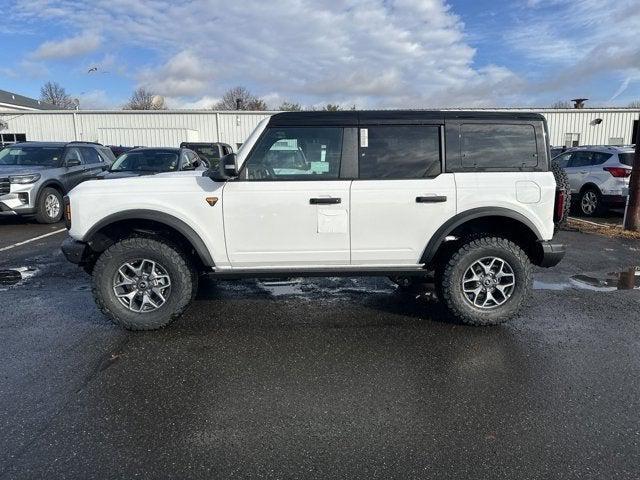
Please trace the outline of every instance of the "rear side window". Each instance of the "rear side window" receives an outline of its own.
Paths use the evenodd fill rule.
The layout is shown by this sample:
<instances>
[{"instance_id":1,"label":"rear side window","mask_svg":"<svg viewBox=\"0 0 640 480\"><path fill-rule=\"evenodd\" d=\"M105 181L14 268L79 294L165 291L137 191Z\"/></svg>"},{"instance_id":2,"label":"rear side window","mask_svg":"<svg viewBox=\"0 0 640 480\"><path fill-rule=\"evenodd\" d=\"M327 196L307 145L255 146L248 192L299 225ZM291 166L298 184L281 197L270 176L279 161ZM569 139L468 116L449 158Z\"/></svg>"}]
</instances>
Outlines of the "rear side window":
<instances>
[{"instance_id":1,"label":"rear side window","mask_svg":"<svg viewBox=\"0 0 640 480\"><path fill-rule=\"evenodd\" d=\"M440 147L440 135L438 126L374 126L360 129L359 179L417 179L436 176L441 172Z\"/></svg>"},{"instance_id":2,"label":"rear side window","mask_svg":"<svg viewBox=\"0 0 640 480\"><path fill-rule=\"evenodd\" d=\"M619 153L618 156L620 162L628 166L632 166L633 168L634 157L635 153Z\"/></svg>"},{"instance_id":3,"label":"rear side window","mask_svg":"<svg viewBox=\"0 0 640 480\"><path fill-rule=\"evenodd\" d=\"M92 164L101 163L102 161L96 149L91 147L80 147L83 159L85 164Z\"/></svg>"},{"instance_id":4,"label":"rear side window","mask_svg":"<svg viewBox=\"0 0 640 480\"><path fill-rule=\"evenodd\" d=\"M613 155L601 152L578 151L574 152L569 165L571 167L583 167L590 166L599 165L605 162Z\"/></svg>"},{"instance_id":5,"label":"rear side window","mask_svg":"<svg viewBox=\"0 0 640 480\"><path fill-rule=\"evenodd\" d=\"M461 129L461 144L462 164L463 168L486 169L509 169L530 168L538 166L538 155L535 131L533 125L508 124L484 124L462 124Z\"/></svg>"}]
</instances>

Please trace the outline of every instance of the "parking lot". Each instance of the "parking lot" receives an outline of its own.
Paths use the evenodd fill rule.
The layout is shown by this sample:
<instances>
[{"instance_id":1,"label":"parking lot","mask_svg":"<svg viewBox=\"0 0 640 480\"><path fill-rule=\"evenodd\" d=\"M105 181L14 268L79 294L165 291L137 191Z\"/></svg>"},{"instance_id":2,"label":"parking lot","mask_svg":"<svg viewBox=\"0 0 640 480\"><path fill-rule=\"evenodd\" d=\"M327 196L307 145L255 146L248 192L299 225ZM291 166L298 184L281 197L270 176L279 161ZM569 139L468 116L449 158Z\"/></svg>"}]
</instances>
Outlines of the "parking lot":
<instances>
[{"instance_id":1,"label":"parking lot","mask_svg":"<svg viewBox=\"0 0 640 480\"><path fill-rule=\"evenodd\" d=\"M640 472L639 387L640 294L608 274L638 266L639 241L561 231L559 238L569 245L568 255L556 269L535 271L535 292L521 318L498 328L472 328L450 322L430 294L400 292L385 278L215 282L203 279L197 300L180 320L161 332L131 333L117 328L96 311L86 274L64 260L58 248L65 236L61 225L48 226L0 219L0 270L17 269L24 279L16 284L4 272L5 285L0 287L0 360L3 365L0 386L0 479L8 478L181 478L222 478L260 476L276 478L321 478L329 475L346 478L637 478ZM583 274L582 283L570 277Z\"/></svg>"}]
</instances>

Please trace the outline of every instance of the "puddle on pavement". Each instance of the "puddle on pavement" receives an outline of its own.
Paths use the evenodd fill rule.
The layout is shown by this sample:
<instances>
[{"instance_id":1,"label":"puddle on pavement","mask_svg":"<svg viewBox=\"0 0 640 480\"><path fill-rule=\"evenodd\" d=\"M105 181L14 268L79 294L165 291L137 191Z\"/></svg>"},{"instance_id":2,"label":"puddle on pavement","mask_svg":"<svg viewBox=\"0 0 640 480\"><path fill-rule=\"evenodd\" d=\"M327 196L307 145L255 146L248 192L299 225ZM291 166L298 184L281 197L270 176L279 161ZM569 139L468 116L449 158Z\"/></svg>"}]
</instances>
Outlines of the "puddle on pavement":
<instances>
[{"instance_id":1,"label":"puddle on pavement","mask_svg":"<svg viewBox=\"0 0 640 480\"><path fill-rule=\"evenodd\" d=\"M552 282L534 281L534 289L545 290L564 290L574 288L604 292L622 290L640 290L640 267L635 266L615 272L601 273L589 273L579 274L571 276L567 282Z\"/></svg>"},{"instance_id":2,"label":"puddle on pavement","mask_svg":"<svg viewBox=\"0 0 640 480\"><path fill-rule=\"evenodd\" d=\"M37 269L30 267L22 267L14 269L0 269L0 286L13 286L18 284L24 280L32 277L37 273Z\"/></svg>"}]
</instances>

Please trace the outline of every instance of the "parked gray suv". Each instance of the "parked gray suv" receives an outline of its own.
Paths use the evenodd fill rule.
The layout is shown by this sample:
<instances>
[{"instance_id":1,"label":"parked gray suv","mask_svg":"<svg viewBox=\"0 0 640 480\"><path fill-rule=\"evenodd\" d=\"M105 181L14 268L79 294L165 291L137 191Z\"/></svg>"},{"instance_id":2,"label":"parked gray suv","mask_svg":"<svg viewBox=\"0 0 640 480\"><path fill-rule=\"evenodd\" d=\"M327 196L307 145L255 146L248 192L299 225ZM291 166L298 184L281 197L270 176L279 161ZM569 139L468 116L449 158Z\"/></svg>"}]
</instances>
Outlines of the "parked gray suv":
<instances>
[{"instance_id":1,"label":"parked gray suv","mask_svg":"<svg viewBox=\"0 0 640 480\"><path fill-rule=\"evenodd\" d=\"M0 151L0 216L34 216L39 223L54 223L61 220L63 213L63 196L77 185L87 179L94 178L100 173L109 168L116 159L110 149L99 144L88 142L25 142L6 147Z\"/></svg>"}]
</instances>

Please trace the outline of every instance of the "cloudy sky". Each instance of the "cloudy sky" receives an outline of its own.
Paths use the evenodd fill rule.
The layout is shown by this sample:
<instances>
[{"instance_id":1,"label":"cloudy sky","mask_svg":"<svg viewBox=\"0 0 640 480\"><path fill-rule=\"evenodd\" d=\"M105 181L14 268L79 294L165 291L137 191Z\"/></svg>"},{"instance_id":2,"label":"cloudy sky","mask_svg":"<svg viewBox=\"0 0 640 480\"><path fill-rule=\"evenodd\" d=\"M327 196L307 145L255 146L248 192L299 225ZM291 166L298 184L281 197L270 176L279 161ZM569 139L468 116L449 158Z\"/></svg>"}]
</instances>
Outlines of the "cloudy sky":
<instances>
[{"instance_id":1,"label":"cloudy sky","mask_svg":"<svg viewBox=\"0 0 640 480\"><path fill-rule=\"evenodd\" d=\"M265 99L275 109L283 99L309 105L336 103L360 108L478 106L548 106L559 100L588 96L591 106L625 105L640 99L640 11L637 0L239 0L90 0L3 0L12 21L0 23L0 88L35 97L44 81L55 80L81 101L82 108L109 108L121 106L136 86L144 86L165 97L170 107L209 108L227 88L241 84Z\"/></svg>"}]
</instances>

